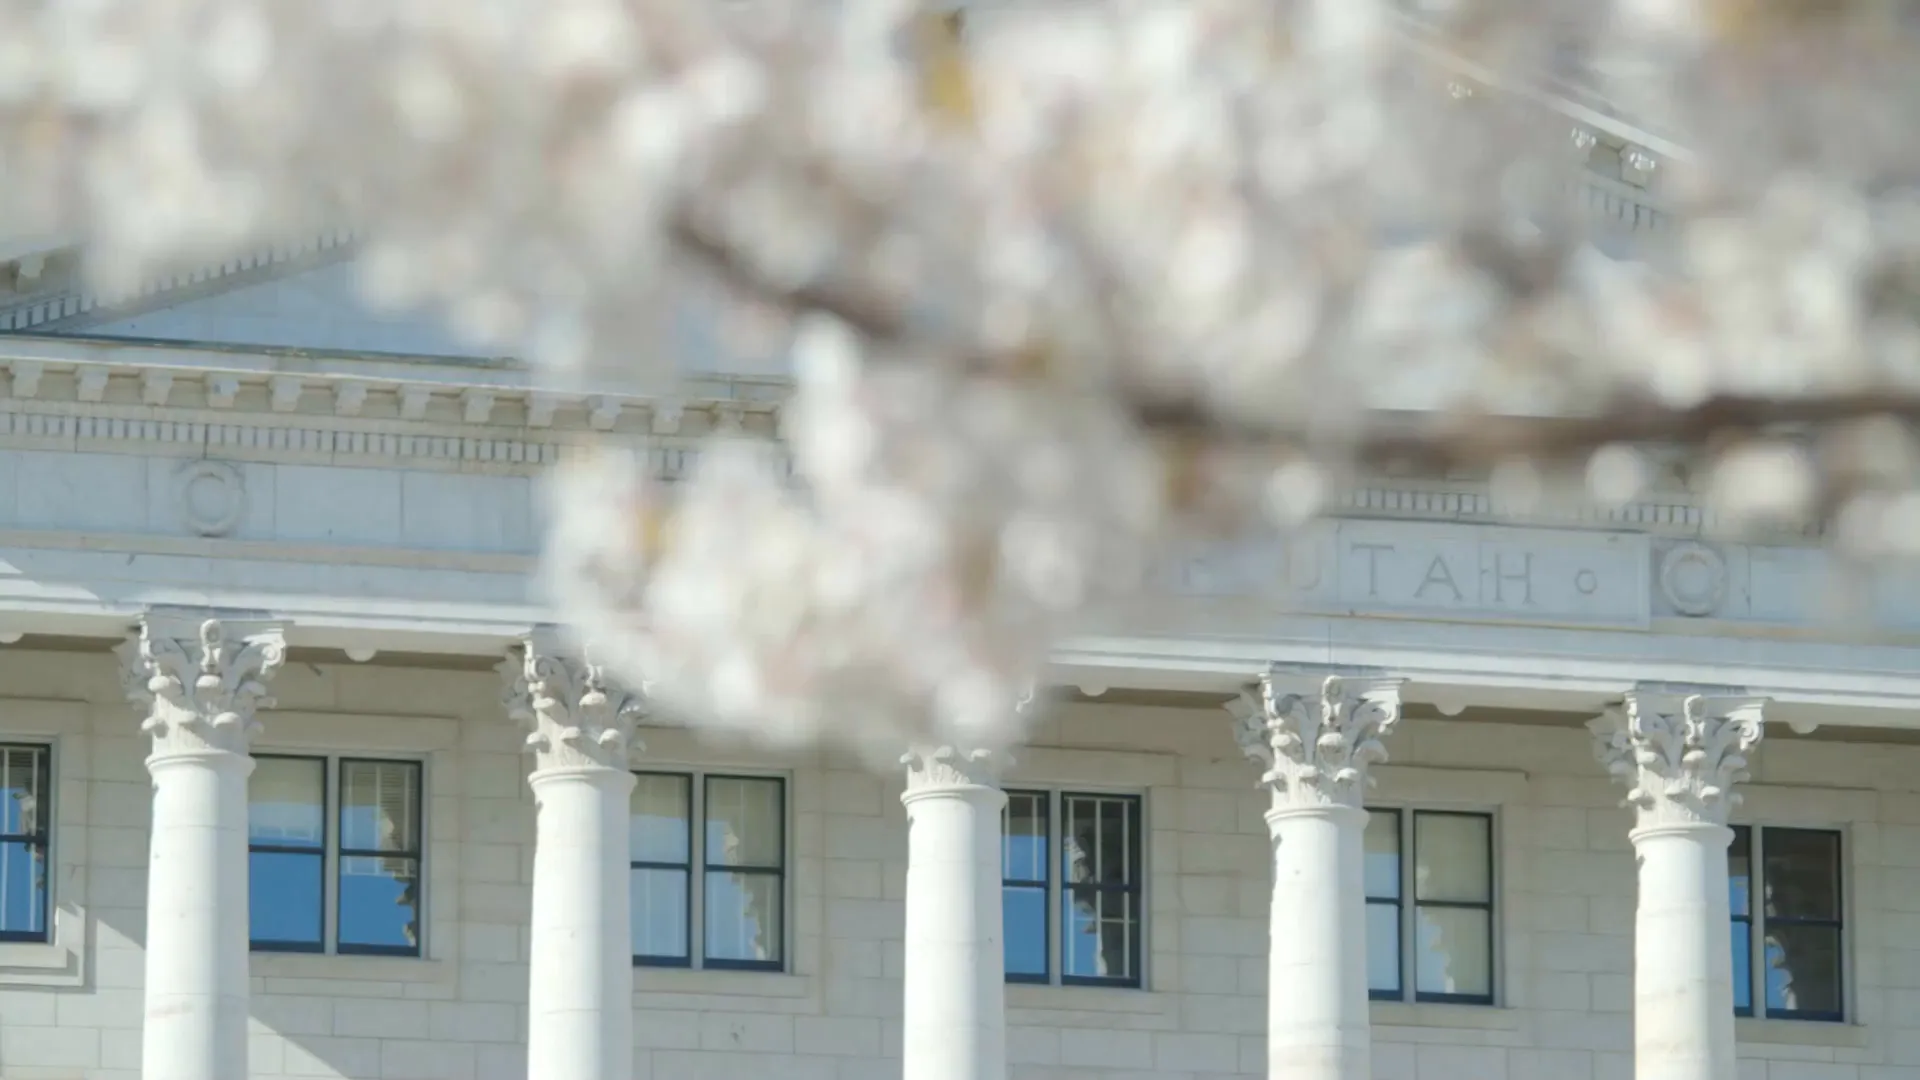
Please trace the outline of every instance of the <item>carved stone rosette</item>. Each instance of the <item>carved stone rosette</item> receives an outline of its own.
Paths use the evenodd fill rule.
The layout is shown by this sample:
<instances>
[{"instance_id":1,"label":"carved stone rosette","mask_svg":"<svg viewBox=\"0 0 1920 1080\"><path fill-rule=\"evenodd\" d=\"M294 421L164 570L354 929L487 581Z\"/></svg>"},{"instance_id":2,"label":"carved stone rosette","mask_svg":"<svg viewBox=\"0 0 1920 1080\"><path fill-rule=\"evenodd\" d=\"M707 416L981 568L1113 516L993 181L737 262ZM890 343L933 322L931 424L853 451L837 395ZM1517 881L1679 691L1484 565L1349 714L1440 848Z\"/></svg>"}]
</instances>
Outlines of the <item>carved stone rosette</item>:
<instances>
[{"instance_id":1,"label":"carved stone rosette","mask_svg":"<svg viewBox=\"0 0 1920 1080\"><path fill-rule=\"evenodd\" d=\"M1271 670L1233 705L1235 738L1245 754L1265 768L1260 782L1272 792L1275 807L1362 806L1368 783L1367 767L1387 760L1384 741L1400 719L1403 679L1366 676L1327 675L1315 680L1281 670Z\"/></svg>"},{"instance_id":2,"label":"carved stone rosette","mask_svg":"<svg viewBox=\"0 0 1920 1080\"><path fill-rule=\"evenodd\" d=\"M1000 776L1011 763L1010 757L1003 752L989 749L957 747L957 745L917 746L902 755L899 762L907 769L906 795L974 787L997 788Z\"/></svg>"},{"instance_id":3,"label":"carved stone rosette","mask_svg":"<svg viewBox=\"0 0 1920 1080\"><path fill-rule=\"evenodd\" d=\"M599 766L626 771L631 753L644 749L634 735L635 725L648 714L645 695L618 685L590 658L561 649L550 634L538 633L529 636L499 667L507 686L502 698L510 718L530 728L524 744L536 755L536 768Z\"/></svg>"},{"instance_id":4,"label":"carved stone rosette","mask_svg":"<svg viewBox=\"0 0 1920 1080\"><path fill-rule=\"evenodd\" d=\"M275 704L267 691L267 683L285 661L286 649L283 627L263 623L242 628L210 617L194 622L177 616L149 615L118 649L126 696L145 712L140 731L152 737L154 755L209 750L246 754L260 726L256 710Z\"/></svg>"},{"instance_id":5,"label":"carved stone rosette","mask_svg":"<svg viewBox=\"0 0 1920 1080\"><path fill-rule=\"evenodd\" d=\"M1601 764L1630 788L1623 804L1636 808L1640 827L1664 824L1724 824L1741 798L1731 787L1748 777L1747 760L1762 738L1764 698L1628 693L1621 706L1588 723Z\"/></svg>"}]
</instances>

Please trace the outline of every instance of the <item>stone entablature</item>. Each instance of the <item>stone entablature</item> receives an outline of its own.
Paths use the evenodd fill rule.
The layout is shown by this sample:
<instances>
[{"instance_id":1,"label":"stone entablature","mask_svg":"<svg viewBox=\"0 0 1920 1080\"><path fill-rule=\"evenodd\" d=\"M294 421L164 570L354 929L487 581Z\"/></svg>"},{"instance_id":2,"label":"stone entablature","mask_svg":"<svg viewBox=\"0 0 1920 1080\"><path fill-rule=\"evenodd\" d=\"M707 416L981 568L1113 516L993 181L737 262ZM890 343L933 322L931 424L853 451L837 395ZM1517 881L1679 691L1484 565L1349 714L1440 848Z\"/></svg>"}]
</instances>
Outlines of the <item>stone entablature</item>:
<instances>
[{"instance_id":1,"label":"stone entablature","mask_svg":"<svg viewBox=\"0 0 1920 1080\"><path fill-rule=\"evenodd\" d=\"M0 364L13 375L0 418L0 631L116 635L140 604L235 608L290 621L301 645L493 652L551 617L528 588L540 545L539 477L576 448L599 439L646 452L667 477L685 472L708 430L736 421L748 435L773 431L789 382L771 377L708 377L674 402L635 394L541 399L525 371L505 362L378 358L36 338L2 338ZM1621 663L1731 664L1715 681L1752 686L1793 705L1846 702L1880 712L1920 698L1912 636L1920 633L1920 589L1889 577L1873 590L1877 625L1841 628L1824 620L1829 557L1800 537L1778 544L1708 542L1711 519L1692 497L1675 492L1616 509L1514 526L1483 482L1376 479L1348 493L1337 517L1292 538L1191 553L1170 563L1151 599L1114 614L1100 637L1077 639L1060 653L1073 682L1155 687L1167 672L1197 672L1208 687L1247 676L1251 656L1320 660L1331 650L1394 650L1394 662L1425 673L1479 668L1477 657L1537 657L1529 684L1618 685ZM619 405L609 431L595 429L593 401ZM664 416L680 419L676 434L655 433Z\"/></svg>"},{"instance_id":2,"label":"stone entablature","mask_svg":"<svg viewBox=\"0 0 1920 1080\"><path fill-rule=\"evenodd\" d=\"M686 378L673 398L605 389L560 393L534 389L528 371L513 362L340 355L288 351L0 335L0 367L9 376L0 403L0 447L215 457L235 461L269 461L537 475L587 441L613 440L646 451L660 475L673 479L688 472L705 437L730 432L769 438L778 431L781 407L793 391L789 378L711 374ZM1334 507L1344 515L1450 521L1534 521L1570 528L1633 530L1692 537L1716 523L1703 501L1684 491L1660 490L1639 501L1609 508L1540 506L1526 512L1500 504L1484 481L1373 480L1343 491Z\"/></svg>"}]
</instances>

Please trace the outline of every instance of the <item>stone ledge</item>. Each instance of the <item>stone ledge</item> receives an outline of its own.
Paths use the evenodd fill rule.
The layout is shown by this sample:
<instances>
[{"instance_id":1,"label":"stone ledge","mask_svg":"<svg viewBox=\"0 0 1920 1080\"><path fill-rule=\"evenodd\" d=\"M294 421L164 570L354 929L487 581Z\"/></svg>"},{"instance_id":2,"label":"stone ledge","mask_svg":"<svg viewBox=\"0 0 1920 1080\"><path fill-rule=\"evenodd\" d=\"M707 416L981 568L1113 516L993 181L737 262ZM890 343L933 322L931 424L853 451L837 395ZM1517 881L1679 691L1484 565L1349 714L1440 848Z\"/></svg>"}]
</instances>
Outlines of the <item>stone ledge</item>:
<instances>
[{"instance_id":1,"label":"stone ledge","mask_svg":"<svg viewBox=\"0 0 1920 1080\"><path fill-rule=\"evenodd\" d=\"M635 994L661 993L793 998L806 997L814 991L814 980L810 976L779 972L668 968L636 966L635 971Z\"/></svg>"},{"instance_id":2,"label":"stone ledge","mask_svg":"<svg viewBox=\"0 0 1920 1080\"><path fill-rule=\"evenodd\" d=\"M0 943L0 987L63 988L83 986L85 981L84 957L80 951L61 940L74 935L60 934L54 943Z\"/></svg>"},{"instance_id":3,"label":"stone ledge","mask_svg":"<svg viewBox=\"0 0 1920 1080\"><path fill-rule=\"evenodd\" d=\"M1745 1044L1806 1046L1829 1048L1863 1049L1872 1045L1871 1029L1863 1025L1827 1022L1747 1018L1736 1019L1736 1041Z\"/></svg>"},{"instance_id":4,"label":"stone ledge","mask_svg":"<svg viewBox=\"0 0 1920 1080\"><path fill-rule=\"evenodd\" d=\"M1010 984L1006 987L1005 1002L1009 1010L1022 1009L1058 1012L1098 1012L1136 1014L1169 1015L1177 1011L1178 995L1136 989L1093 986Z\"/></svg>"},{"instance_id":5,"label":"stone ledge","mask_svg":"<svg viewBox=\"0 0 1920 1080\"><path fill-rule=\"evenodd\" d=\"M328 979L404 983L452 982L457 969L445 960L426 958L409 958L388 956L254 952L249 954L249 974L251 978Z\"/></svg>"},{"instance_id":6,"label":"stone ledge","mask_svg":"<svg viewBox=\"0 0 1920 1080\"><path fill-rule=\"evenodd\" d=\"M1437 1028L1479 1030L1518 1030L1522 1024L1520 1010L1502 1007L1440 1003L1413 1003L1389 1001L1372 1001L1370 1005L1371 1024L1378 1027Z\"/></svg>"}]
</instances>

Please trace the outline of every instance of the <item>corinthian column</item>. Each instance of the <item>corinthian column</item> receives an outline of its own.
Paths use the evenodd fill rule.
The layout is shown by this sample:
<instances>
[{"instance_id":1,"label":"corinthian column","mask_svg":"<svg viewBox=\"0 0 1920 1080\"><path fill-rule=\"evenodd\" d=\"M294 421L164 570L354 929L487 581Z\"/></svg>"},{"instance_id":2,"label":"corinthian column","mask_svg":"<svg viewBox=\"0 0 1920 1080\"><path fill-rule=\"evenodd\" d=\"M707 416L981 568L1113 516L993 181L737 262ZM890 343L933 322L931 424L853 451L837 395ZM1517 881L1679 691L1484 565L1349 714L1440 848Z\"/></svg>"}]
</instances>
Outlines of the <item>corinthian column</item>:
<instances>
[{"instance_id":1,"label":"corinthian column","mask_svg":"<svg viewBox=\"0 0 1920 1080\"><path fill-rule=\"evenodd\" d=\"M1275 668L1237 703L1235 732L1243 751L1265 768L1260 782L1270 791L1271 806L1266 815L1274 854L1268 989L1268 1076L1277 1080L1370 1080L1370 1033L1363 868L1367 767L1386 758L1383 740L1399 719L1401 679L1292 675Z\"/></svg>"},{"instance_id":2,"label":"corinthian column","mask_svg":"<svg viewBox=\"0 0 1920 1080\"><path fill-rule=\"evenodd\" d=\"M557 638L545 631L531 635L501 669L509 682L505 700L511 717L531 727L525 743L537 758L530 780L536 803L536 839L532 891L528 1058L528 1080L629 1080L633 1070L633 986L629 866L630 800L635 781L629 767L629 753L639 748L632 729L644 710L642 697L611 684L599 666L557 648Z\"/></svg>"},{"instance_id":3,"label":"corinthian column","mask_svg":"<svg viewBox=\"0 0 1920 1080\"><path fill-rule=\"evenodd\" d=\"M1687 695L1628 693L1622 707L1591 722L1597 753L1606 768L1630 787L1625 803L1638 811L1632 834L1639 868L1635 942L1635 1080L1734 1080L1736 1073L1728 881L1729 812L1740 800L1730 787L1746 777L1747 756L1761 740L1763 699Z\"/></svg>"},{"instance_id":4,"label":"corinthian column","mask_svg":"<svg viewBox=\"0 0 1920 1080\"><path fill-rule=\"evenodd\" d=\"M142 619L138 629L119 650L128 697L143 709L142 732L152 738L147 765L153 785L147 908L142 1075L148 1080L246 1080L249 976L247 786L253 763L248 748L259 727L255 710L272 705L265 684L285 660L285 642L279 627L261 624L245 625L155 611Z\"/></svg>"},{"instance_id":5,"label":"corinthian column","mask_svg":"<svg viewBox=\"0 0 1920 1080\"><path fill-rule=\"evenodd\" d=\"M1005 756L984 750L940 746L914 748L900 759L908 772L903 800L909 820L909 855L905 899L905 962L903 996L903 1080L1005 1080L1007 1072L1005 1034L1003 924L1000 863L1001 814L1007 800L997 781Z\"/></svg>"}]
</instances>

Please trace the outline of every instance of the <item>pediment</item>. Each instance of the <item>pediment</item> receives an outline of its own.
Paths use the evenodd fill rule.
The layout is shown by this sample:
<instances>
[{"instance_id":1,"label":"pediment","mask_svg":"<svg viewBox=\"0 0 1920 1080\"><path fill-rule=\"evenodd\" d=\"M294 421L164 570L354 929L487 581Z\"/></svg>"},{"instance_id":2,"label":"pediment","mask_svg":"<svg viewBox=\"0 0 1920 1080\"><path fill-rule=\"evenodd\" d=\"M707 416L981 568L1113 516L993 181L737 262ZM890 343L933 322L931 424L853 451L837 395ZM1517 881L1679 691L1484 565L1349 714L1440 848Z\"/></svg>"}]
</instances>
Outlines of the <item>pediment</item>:
<instances>
[{"instance_id":1,"label":"pediment","mask_svg":"<svg viewBox=\"0 0 1920 1080\"><path fill-rule=\"evenodd\" d=\"M178 343L197 343L277 349L447 357L482 357L490 354L463 341L437 319L426 313L394 314L378 310L359 298L352 259L345 258L279 273L227 276L164 292L141 302L64 319L34 329L37 333Z\"/></svg>"},{"instance_id":2,"label":"pediment","mask_svg":"<svg viewBox=\"0 0 1920 1080\"><path fill-rule=\"evenodd\" d=\"M465 340L436 311L388 312L362 299L356 277L357 267L349 251L310 252L306 258L202 272L151 290L135 300L108 304L76 291L45 297L12 313L0 312L0 329L32 334L182 345L214 345L254 349L457 359L502 359L499 353ZM680 369L688 373L783 375L791 370L783 348L756 347L740 335L727 335L720 310L689 287L673 300L660 345L678 358Z\"/></svg>"}]
</instances>

